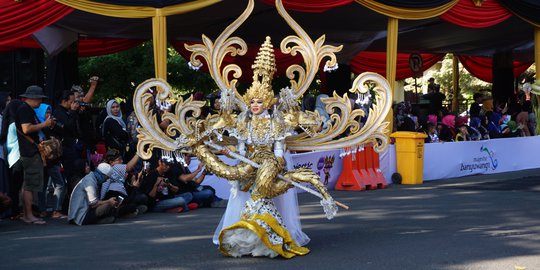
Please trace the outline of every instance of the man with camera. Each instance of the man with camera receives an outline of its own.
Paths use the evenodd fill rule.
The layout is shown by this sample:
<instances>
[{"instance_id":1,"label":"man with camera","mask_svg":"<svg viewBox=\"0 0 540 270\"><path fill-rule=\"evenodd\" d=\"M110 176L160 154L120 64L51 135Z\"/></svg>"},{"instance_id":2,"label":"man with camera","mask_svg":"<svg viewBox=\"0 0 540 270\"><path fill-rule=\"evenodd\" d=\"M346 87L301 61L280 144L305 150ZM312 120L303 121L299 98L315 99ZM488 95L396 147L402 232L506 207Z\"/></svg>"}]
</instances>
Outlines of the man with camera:
<instances>
[{"instance_id":1,"label":"man with camera","mask_svg":"<svg viewBox=\"0 0 540 270\"><path fill-rule=\"evenodd\" d=\"M80 136L77 123L77 119L71 111L72 104L75 100L75 96L74 92L69 90L63 92L60 98L60 103L54 111L53 115L57 122L57 127L53 130L57 138L62 141L62 146L63 154L61 162L62 162L64 169L64 176L69 179L73 175L74 162L81 157L81 153L77 146L78 141Z\"/></svg>"},{"instance_id":2,"label":"man with camera","mask_svg":"<svg viewBox=\"0 0 540 270\"><path fill-rule=\"evenodd\" d=\"M42 160L38 149L39 137L42 129L53 127L55 123L54 119L50 118L41 123L38 119L34 109L39 107L43 99L48 97L44 95L42 87L33 85L28 87L24 94L20 95L24 101L17 110L15 123L16 125L18 141L24 176L23 183L23 217L20 219L29 224L46 224L46 222L34 216L32 210L33 192L39 192L43 190L44 169Z\"/></svg>"},{"instance_id":3,"label":"man with camera","mask_svg":"<svg viewBox=\"0 0 540 270\"><path fill-rule=\"evenodd\" d=\"M97 142L95 134L95 127L92 113L90 109L94 94L99 82L103 81L102 79L96 76L92 76L88 81L90 86L87 93L85 94L82 87L78 85L73 85L71 89L75 95L75 100L71 107L71 111L75 118L78 125L78 129L80 133L80 140L87 152L87 159L90 159L90 153L94 153L96 151L95 146Z\"/></svg>"},{"instance_id":4,"label":"man with camera","mask_svg":"<svg viewBox=\"0 0 540 270\"><path fill-rule=\"evenodd\" d=\"M163 212L171 209L175 209L179 212L188 211L188 204L193 200L193 195L188 192L178 194L179 188L178 181L172 172L170 167L174 165L173 161L162 158L158 160L157 168L144 177L140 188L148 197L148 205L150 209L155 212Z\"/></svg>"}]
</instances>

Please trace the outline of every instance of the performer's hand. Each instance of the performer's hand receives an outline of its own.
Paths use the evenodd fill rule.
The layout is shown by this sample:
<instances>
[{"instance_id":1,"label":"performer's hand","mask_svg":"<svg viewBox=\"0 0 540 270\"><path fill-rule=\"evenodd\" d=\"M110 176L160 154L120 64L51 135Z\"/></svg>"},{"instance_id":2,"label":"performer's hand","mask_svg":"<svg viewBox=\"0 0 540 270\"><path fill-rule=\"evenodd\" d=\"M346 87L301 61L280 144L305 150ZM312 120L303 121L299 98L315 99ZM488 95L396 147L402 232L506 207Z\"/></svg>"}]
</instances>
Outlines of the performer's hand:
<instances>
[{"instance_id":1,"label":"performer's hand","mask_svg":"<svg viewBox=\"0 0 540 270\"><path fill-rule=\"evenodd\" d=\"M197 166L197 171L201 171L204 166L204 164L203 163L199 163L198 168Z\"/></svg>"}]
</instances>

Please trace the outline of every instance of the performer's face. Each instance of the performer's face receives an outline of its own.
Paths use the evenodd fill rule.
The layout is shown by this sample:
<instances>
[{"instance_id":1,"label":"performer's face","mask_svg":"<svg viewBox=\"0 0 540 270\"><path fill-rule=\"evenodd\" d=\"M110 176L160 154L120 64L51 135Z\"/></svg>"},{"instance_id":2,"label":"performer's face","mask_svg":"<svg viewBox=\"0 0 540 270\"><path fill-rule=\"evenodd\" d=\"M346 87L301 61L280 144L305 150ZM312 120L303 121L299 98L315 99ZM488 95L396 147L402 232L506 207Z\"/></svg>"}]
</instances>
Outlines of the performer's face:
<instances>
[{"instance_id":1,"label":"performer's face","mask_svg":"<svg viewBox=\"0 0 540 270\"><path fill-rule=\"evenodd\" d=\"M251 112L255 115L257 115L263 112L264 111L263 102L263 101L264 100L255 98L251 100L250 104L250 108Z\"/></svg>"}]
</instances>

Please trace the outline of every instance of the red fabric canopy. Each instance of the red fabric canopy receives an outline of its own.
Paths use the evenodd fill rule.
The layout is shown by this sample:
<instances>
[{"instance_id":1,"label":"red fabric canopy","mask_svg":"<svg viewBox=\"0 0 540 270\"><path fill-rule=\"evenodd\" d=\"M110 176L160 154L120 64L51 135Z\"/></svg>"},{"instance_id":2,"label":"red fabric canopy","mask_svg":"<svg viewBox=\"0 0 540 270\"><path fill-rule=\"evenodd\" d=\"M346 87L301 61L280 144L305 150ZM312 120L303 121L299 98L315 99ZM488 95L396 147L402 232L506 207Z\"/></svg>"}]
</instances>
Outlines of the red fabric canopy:
<instances>
[{"instance_id":1,"label":"red fabric canopy","mask_svg":"<svg viewBox=\"0 0 540 270\"><path fill-rule=\"evenodd\" d=\"M489 82L493 82L492 71L492 58L485 57L467 56L457 56L462 65L474 76L484 81ZM514 79L520 75L531 66L532 63L529 63L514 61Z\"/></svg>"},{"instance_id":2,"label":"red fabric canopy","mask_svg":"<svg viewBox=\"0 0 540 270\"><path fill-rule=\"evenodd\" d=\"M254 61L257 55L259 48L258 46L250 46L246 54L242 56L233 57L229 55L226 56L223 61L222 67L234 63L241 67L243 72L241 77L239 80L243 82L250 83L252 79L253 74L251 68L250 68ZM303 61L301 56L299 55L293 57L289 54L283 54L280 50L275 50L274 52L276 59L276 65L277 67L276 76L280 76L285 74L287 67L294 64L299 64ZM184 44L197 44L194 42L170 41L171 45L179 52L179 54L189 61L191 53L185 49ZM200 59L204 64L202 68L205 72L208 72L208 64L204 62L204 59Z\"/></svg>"},{"instance_id":3,"label":"red fabric canopy","mask_svg":"<svg viewBox=\"0 0 540 270\"><path fill-rule=\"evenodd\" d=\"M351 61L351 71L358 74L365 72L374 72L386 77L386 52L362 52L355 56ZM398 53L396 71L396 80L400 80L411 77L414 75L409 66L409 58L410 54L406 53ZM423 62L422 68L420 72L423 72L444 58L444 54L420 54L422 58Z\"/></svg>"},{"instance_id":4,"label":"red fabric canopy","mask_svg":"<svg viewBox=\"0 0 540 270\"><path fill-rule=\"evenodd\" d=\"M18 49L19 48L41 48L39 44L32 38L29 36L17 40L0 46L0 53L3 53Z\"/></svg>"},{"instance_id":5,"label":"red fabric canopy","mask_svg":"<svg viewBox=\"0 0 540 270\"><path fill-rule=\"evenodd\" d=\"M79 57L85 57L105 55L115 53L137 46L144 42L144 40L122 39L94 38L81 38L79 41ZM11 51L20 48L41 48L39 44L34 39L29 36L23 38L7 44L0 46L0 53Z\"/></svg>"},{"instance_id":6,"label":"red fabric canopy","mask_svg":"<svg viewBox=\"0 0 540 270\"><path fill-rule=\"evenodd\" d=\"M126 50L137 46L143 43L145 40L123 39L118 39L96 38L80 38L79 41L79 56L84 57L105 55L114 53Z\"/></svg>"},{"instance_id":7,"label":"red fabric canopy","mask_svg":"<svg viewBox=\"0 0 540 270\"><path fill-rule=\"evenodd\" d=\"M10 43L15 42L53 23L62 18L74 10L74 9L50 0L26 0L18 2L11 0L2 0L0 3L0 45L4 45Z\"/></svg>"},{"instance_id":8,"label":"red fabric canopy","mask_svg":"<svg viewBox=\"0 0 540 270\"><path fill-rule=\"evenodd\" d=\"M482 28L491 26L502 22L512 16L512 13L502 6L501 6L497 0L485 0L480 7L475 6L472 0L460 0L454 7L440 16L441 19L460 26L470 28Z\"/></svg>"},{"instance_id":9,"label":"red fabric canopy","mask_svg":"<svg viewBox=\"0 0 540 270\"><path fill-rule=\"evenodd\" d=\"M291 10L305 12L310 12L317 13L324 12L331 9L341 6L349 4L353 2L353 0L282 0L283 4L286 9ZM263 0L264 3L274 6L275 4L275 0Z\"/></svg>"}]
</instances>

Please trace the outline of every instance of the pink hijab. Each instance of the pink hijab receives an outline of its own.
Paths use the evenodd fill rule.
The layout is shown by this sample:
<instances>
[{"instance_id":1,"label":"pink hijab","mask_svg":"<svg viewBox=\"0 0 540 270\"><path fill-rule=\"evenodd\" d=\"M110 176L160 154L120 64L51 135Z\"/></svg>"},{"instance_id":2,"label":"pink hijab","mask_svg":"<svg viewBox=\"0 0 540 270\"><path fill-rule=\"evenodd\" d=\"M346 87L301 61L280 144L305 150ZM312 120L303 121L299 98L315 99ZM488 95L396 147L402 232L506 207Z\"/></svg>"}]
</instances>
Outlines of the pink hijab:
<instances>
[{"instance_id":1,"label":"pink hijab","mask_svg":"<svg viewBox=\"0 0 540 270\"><path fill-rule=\"evenodd\" d=\"M445 125L451 128L454 128L455 120L456 117L453 115L447 115L443 117L442 122Z\"/></svg>"},{"instance_id":2,"label":"pink hijab","mask_svg":"<svg viewBox=\"0 0 540 270\"><path fill-rule=\"evenodd\" d=\"M428 123L435 125L437 125L437 116L432 114L431 114L429 115L428 116Z\"/></svg>"}]
</instances>

